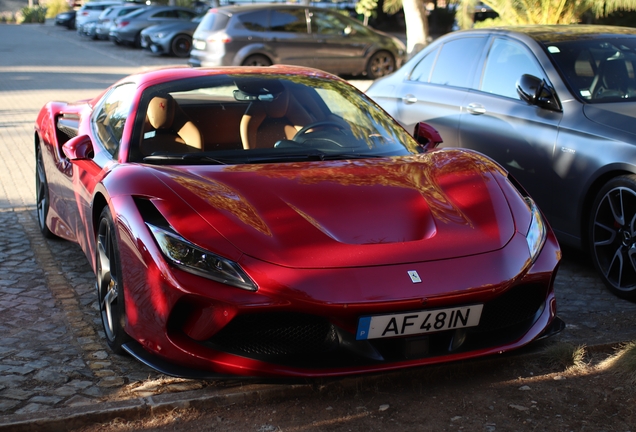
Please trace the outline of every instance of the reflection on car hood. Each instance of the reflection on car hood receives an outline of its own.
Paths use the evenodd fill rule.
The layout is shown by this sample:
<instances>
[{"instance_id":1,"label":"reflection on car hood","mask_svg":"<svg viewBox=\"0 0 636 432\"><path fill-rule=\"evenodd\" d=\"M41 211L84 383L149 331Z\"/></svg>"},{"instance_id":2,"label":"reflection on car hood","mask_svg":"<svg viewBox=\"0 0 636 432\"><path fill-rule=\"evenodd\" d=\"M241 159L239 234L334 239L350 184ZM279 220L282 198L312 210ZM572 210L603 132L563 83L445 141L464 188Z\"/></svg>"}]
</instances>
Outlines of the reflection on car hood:
<instances>
[{"instance_id":1,"label":"reflection on car hood","mask_svg":"<svg viewBox=\"0 0 636 432\"><path fill-rule=\"evenodd\" d=\"M584 104L584 113L587 118L592 121L599 124L626 132L636 134L636 124L633 120L636 116L636 103L632 102L619 102L615 103L593 104Z\"/></svg>"},{"instance_id":2,"label":"reflection on car hood","mask_svg":"<svg viewBox=\"0 0 636 432\"><path fill-rule=\"evenodd\" d=\"M222 235L244 253L253 257L279 265L301 268L314 268L364 266L435 260L483 253L502 248L514 234L514 221L502 191L492 176L502 171L483 156L467 151L446 149L415 156L393 158L255 165L154 167L157 176Z\"/></svg>"}]
</instances>

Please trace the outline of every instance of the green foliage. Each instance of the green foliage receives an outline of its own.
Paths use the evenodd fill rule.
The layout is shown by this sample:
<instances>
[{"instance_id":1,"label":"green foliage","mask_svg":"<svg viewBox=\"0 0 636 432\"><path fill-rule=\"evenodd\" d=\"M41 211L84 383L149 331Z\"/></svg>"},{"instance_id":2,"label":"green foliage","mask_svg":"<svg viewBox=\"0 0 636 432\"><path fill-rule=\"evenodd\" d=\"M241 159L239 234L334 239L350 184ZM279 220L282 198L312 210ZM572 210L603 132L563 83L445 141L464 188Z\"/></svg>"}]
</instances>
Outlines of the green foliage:
<instances>
[{"instance_id":1,"label":"green foliage","mask_svg":"<svg viewBox=\"0 0 636 432\"><path fill-rule=\"evenodd\" d=\"M32 7L25 7L21 9L21 11L16 14L16 21L18 24L29 23L44 23L45 21L47 8L39 5Z\"/></svg>"},{"instance_id":2,"label":"green foliage","mask_svg":"<svg viewBox=\"0 0 636 432\"><path fill-rule=\"evenodd\" d=\"M68 2L65 0L48 0L46 3L42 2L46 7L46 18L53 18L62 12L69 10Z\"/></svg>"},{"instance_id":3,"label":"green foliage","mask_svg":"<svg viewBox=\"0 0 636 432\"><path fill-rule=\"evenodd\" d=\"M377 0L360 0L356 3L355 10L358 14L362 15L366 18L373 17L377 15L376 11L377 7Z\"/></svg>"},{"instance_id":4,"label":"green foliage","mask_svg":"<svg viewBox=\"0 0 636 432\"><path fill-rule=\"evenodd\" d=\"M630 27L636 27L636 11L622 10L618 10L607 15L593 20L594 24L606 25L610 25Z\"/></svg>"},{"instance_id":5,"label":"green foliage","mask_svg":"<svg viewBox=\"0 0 636 432\"><path fill-rule=\"evenodd\" d=\"M13 13L11 12L6 12L6 11L0 13L0 23L14 23L15 21L15 17Z\"/></svg>"}]
</instances>

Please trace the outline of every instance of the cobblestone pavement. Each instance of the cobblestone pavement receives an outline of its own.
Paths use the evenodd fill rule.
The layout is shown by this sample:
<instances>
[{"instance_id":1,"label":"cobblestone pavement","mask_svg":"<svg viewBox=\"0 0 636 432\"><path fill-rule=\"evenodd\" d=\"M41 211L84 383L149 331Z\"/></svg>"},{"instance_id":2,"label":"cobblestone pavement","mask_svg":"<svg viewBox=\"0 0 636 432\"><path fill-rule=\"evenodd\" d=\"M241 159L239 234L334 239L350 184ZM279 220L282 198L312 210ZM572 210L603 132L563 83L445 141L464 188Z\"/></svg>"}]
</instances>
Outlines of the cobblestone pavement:
<instances>
[{"instance_id":1,"label":"cobblestone pavement","mask_svg":"<svg viewBox=\"0 0 636 432\"><path fill-rule=\"evenodd\" d=\"M199 389L223 389L244 384L173 379L159 374L128 357L111 354L104 342L94 289L94 277L83 254L77 245L59 240L44 240L37 229L34 205L33 123L41 106L50 99L73 100L92 96L120 77L145 67L185 61L152 57L138 51L103 42L84 40L72 32L48 24L28 26L0 25L0 391L0 428L20 416L41 415L52 409L83 406L95 406L105 401L120 401ZM586 258L578 252L565 249L565 258L556 280L559 315L568 323L567 329L554 339L578 344L595 345L636 339L636 304L617 299L605 289ZM357 82L361 87L369 83Z\"/></svg>"}]
</instances>

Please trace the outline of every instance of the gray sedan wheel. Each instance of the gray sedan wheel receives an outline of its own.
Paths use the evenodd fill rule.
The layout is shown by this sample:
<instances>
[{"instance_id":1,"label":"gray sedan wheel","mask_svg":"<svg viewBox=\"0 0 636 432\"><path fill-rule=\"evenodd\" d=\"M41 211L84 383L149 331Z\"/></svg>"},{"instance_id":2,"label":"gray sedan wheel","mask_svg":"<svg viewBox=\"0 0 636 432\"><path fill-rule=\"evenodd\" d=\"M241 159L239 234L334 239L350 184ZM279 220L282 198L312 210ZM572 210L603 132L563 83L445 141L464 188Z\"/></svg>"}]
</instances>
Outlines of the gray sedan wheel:
<instances>
[{"instance_id":1,"label":"gray sedan wheel","mask_svg":"<svg viewBox=\"0 0 636 432\"><path fill-rule=\"evenodd\" d=\"M172 39L171 46L171 51L174 56L182 58L188 57L192 48L192 39L189 35L181 34L176 36Z\"/></svg>"},{"instance_id":2,"label":"gray sedan wheel","mask_svg":"<svg viewBox=\"0 0 636 432\"><path fill-rule=\"evenodd\" d=\"M122 345L131 339L125 332L126 317L125 308L121 264L114 222L107 206L101 213L96 240L96 269L98 298L100 313L107 342L112 351L118 354L124 354Z\"/></svg>"},{"instance_id":3,"label":"gray sedan wheel","mask_svg":"<svg viewBox=\"0 0 636 432\"><path fill-rule=\"evenodd\" d=\"M263 55L252 55L248 57L243 61L242 66L270 66L273 64L271 63L270 59Z\"/></svg>"},{"instance_id":4,"label":"gray sedan wheel","mask_svg":"<svg viewBox=\"0 0 636 432\"><path fill-rule=\"evenodd\" d=\"M386 51L379 51L372 55L367 65L367 76L371 79L376 79L387 75L394 72L396 69L396 63L394 58L392 54Z\"/></svg>"},{"instance_id":5,"label":"gray sedan wheel","mask_svg":"<svg viewBox=\"0 0 636 432\"><path fill-rule=\"evenodd\" d=\"M610 180L600 191L594 203L590 228L590 248L594 262L609 290L619 297L632 301L636 301L636 175L623 175Z\"/></svg>"}]
</instances>

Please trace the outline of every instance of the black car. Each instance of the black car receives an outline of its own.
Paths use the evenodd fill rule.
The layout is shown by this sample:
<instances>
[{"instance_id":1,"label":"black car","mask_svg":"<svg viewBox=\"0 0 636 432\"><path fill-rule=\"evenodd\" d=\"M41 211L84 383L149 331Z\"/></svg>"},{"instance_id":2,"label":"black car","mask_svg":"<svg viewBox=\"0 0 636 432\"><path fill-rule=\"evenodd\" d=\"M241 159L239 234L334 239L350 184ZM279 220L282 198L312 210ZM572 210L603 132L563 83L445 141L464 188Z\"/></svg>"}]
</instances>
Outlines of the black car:
<instances>
[{"instance_id":1,"label":"black car","mask_svg":"<svg viewBox=\"0 0 636 432\"><path fill-rule=\"evenodd\" d=\"M538 203L562 243L588 249L606 285L618 296L636 301L636 28L573 25L569 26L532 26L474 30L451 33L437 40L413 58L394 74L375 82L367 93L410 131L417 122L425 121L439 130L445 145L475 149L495 159L523 185Z\"/></svg>"},{"instance_id":2,"label":"black car","mask_svg":"<svg viewBox=\"0 0 636 432\"><path fill-rule=\"evenodd\" d=\"M62 12L56 15L55 24L61 26L65 27L69 29L75 29L75 25L76 11L74 10L70 10L68 11Z\"/></svg>"}]
</instances>

